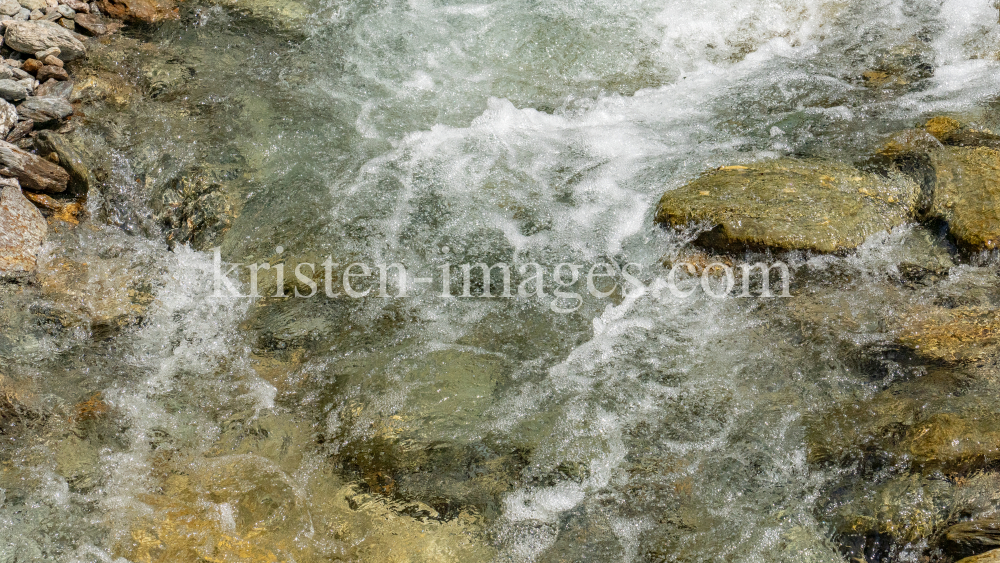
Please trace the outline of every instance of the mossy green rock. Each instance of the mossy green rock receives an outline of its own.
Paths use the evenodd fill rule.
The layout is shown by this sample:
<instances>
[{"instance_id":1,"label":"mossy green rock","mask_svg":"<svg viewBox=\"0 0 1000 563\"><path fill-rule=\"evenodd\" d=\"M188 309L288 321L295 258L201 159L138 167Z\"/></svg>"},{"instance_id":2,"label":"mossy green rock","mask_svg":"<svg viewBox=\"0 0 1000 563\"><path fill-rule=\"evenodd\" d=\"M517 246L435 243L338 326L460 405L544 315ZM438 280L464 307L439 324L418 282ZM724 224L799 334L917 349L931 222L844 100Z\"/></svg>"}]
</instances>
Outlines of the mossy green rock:
<instances>
[{"instance_id":1,"label":"mossy green rock","mask_svg":"<svg viewBox=\"0 0 1000 563\"><path fill-rule=\"evenodd\" d=\"M913 217L919 201L920 187L899 173L886 177L862 172L851 166L826 160L789 158L745 166L728 166L708 172L682 187L664 194L660 201L655 221L674 227L707 224L711 230L702 234L697 241L700 245L727 250L750 248L770 248L782 250L808 250L826 253L851 250L875 233L888 230L905 223Z\"/></svg>"},{"instance_id":2,"label":"mossy green rock","mask_svg":"<svg viewBox=\"0 0 1000 563\"><path fill-rule=\"evenodd\" d=\"M1000 247L1000 151L982 146L974 148L948 147L930 153L936 176L936 186L930 214L948 222L950 233L961 247L971 251L992 250Z\"/></svg>"}]
</instances>

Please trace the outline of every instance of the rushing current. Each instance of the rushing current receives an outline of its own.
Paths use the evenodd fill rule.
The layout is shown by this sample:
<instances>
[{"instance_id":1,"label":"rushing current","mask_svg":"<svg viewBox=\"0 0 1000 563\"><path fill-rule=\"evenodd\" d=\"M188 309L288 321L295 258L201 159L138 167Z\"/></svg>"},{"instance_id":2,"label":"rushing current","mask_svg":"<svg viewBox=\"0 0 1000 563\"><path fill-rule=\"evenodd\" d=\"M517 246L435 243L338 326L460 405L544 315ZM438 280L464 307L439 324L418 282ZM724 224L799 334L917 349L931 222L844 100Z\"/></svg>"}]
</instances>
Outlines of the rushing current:
<instances>
[{"instance_id":1,"label":"rushing current","mask_svg":"<svg viewBox=\"0 0 1000 563\"><path fill-rule=\"evenodd\" d=\"M993 275L990 259L961 263L938 231L911 224L872 238L850 255L747 254L748 261L780 259L794 268L793 294L817 293L816 308L838 303L860 317L848 327L789 300L675 295L659 287L671 260L692 250L690 236L653 225L657 199L708 169L792 155L856 161L890 134L940 114L973 115L982 125L1000 124L1000 29L997 9L987 0L619 0L383 0L240 0L224 3L187 0L179 21L128 29L94 47L78 72L101 94L84 98L78 130L107 179L89 195L87 222L51 232L39 262L39 284L0 289L0 387L8 398L0 441L0 562L632 562L684 561L835 562L857 560L831 505L880 475L857 467L810 464L808 441L820 412L870 398L916 369L888 358L875 367L854 352L880 343L880 321L921 296L888 295L900 262L947 262L956 284ZM199 177L231 205L231 225L204 240L168 242L160 196ZM546 274L542 293L520 298L463 298L457 266L450 294L441 295L443 265L536 263ZM404 265L411 279L406 296L380 297L376 282L365 297L325 297L321 262ZM551 273L560 264L614 264L608 297L596 298L578 281L579 300L555 297ZM315 264L318 295L276 297L275 269L259 271L259 298L249 298L249 263L285 264L285 294L309 290L291 272L300 261ZM861 75L892 58L918 58L920 72L899 87L871 88ZM881 552L888 561L924 562L926 539L903 537ZM219 266L237 292L217 284Z\"/></svg>"}]
</instances>

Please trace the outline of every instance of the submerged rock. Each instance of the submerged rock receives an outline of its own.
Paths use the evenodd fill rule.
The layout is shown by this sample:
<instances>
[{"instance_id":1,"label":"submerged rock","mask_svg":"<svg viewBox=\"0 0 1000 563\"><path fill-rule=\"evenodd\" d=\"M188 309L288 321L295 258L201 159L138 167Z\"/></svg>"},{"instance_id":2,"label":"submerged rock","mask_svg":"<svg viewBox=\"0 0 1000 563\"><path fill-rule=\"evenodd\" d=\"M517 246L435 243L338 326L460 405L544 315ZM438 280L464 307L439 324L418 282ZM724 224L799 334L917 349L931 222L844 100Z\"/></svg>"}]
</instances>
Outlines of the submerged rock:
<instances>
[{"instance_id":1,"label":"submerged rock","mask_svg":"<svg viewBox=\"0 0 1000 563\"><path fill-rule=\"evenodd\" d=\"M40 20L41 21L17 22L7 22L4 43L14 50L32 55L37 52L46 50L52 47L58 47L60 51L60 57L65 61L70 61L86 55L86 48L72 33L59 25L48 21Z\"/></svg>"},{"instance_id":2,"label":"submerged rock","mask_svg":"<svg viewBox=\"0 0 1000 563\"><path fill-rule=\"evenodd\" d=\"M45 155L55 154L61 167L66 170L70 177L68 193L80 195L86 194L89 188L89 170L84 155L63 136L51 131L40 131L36 137L35 144L40 154Z\"/></svg>"},{"instance_id":3,"label":"submerged rock","mask_svg":"<svg viewBox=\"0 0 1000 563\"><path fill-rule=\"evenodd\" d=\"M959 523L952 526L944 532L944 542L953 547L955 551L965 554L980 552L1000 547L1000 519L984 519Z\"/></svg>"},{"instance_id":4,"label":"submerged rock","mask_svg":"<svg viewBox=\"0 0 1000 563\"><path fill-rule=\"evenodd\" d=\"M781 159L744 166L727 166L704 174L693 182L667 193L661 198L655 220L673 227L684 227L702 222L712 228L698 238L698 244L722 249L765 248L835 252L855 248L871 235L904 224L912 218L918 208L920 189L917 184L897 173L887 178L862 172L848 165L820 160Z\"/></svg>"},{"instance_id":5,"label":"submerged rock","mask_svg":"<svg viewBox=\"0 0 1000 563\"><path fill-rule=\"evenodd\" d=\"M946 221L949 226L949 231L959 245L971 251L990 250L1000 247L1000 151L985 147L967 148L949 147L932 153L931 157L937 180L930 214Z\"/></svg>"},{"instance_id":6,"label":"submerged rock","mask_svg":"<svg viewBox=\"0 0 1000 563\"><path fill-rule=\"evenodd\" d=\"M19 278L27 275L35 270L37 255L47 235L47 225L40 212L23 195L16 181L9 179L2 179L3 188L0 194L0 277L10 277Z\"/></svg>"},{"instance_id":7,"label":"submerged rock","mask_svg":"<svg viewBox=\"0 0 1000 563\"><path fill-rule=\"evenodd\" d=\"M172 248L177 245L189 243L199 249L208 247L232 224L232 210L221 190L221 185L208 182L201 176L194 178L183 177L173 187L162 192L158 218L167 230L168 245Z\"/></svg>"},{"instance_id":8,"label":"submerged rock","mask_svg":"<svg viewBox=\"0 0 1000 563\"><path fill-rule=\"evenodd\" d=\"M128 21L137 21L145 23L156 23L161 21L179 19L179 10L172 0L98 0L98 6L101 12L113 18Z\"/></svg>"},{"instance_id":9,"label":"submerged rock","mask_svg":"<svg viewBox=\"0 0 1000 563\"><path fill-rule=\"evenodd\" d=\"M898 343L911 349L918 355L928 359L949 362L976 362L995 356L1000 348L1000 316L995 309L986 307L962 307L958 308L924 308L902 316L900 323L903 327L901 333L897 339Z\"/></svg>"},{"instance_id":10,"label":"submerged rock","mask_svg":"<svg viewBox=\"0 0 1000 563\"><path fill-rule=\"evenodd\" d=\"M1000 549L996 549L988 552L973 556L968 557L960 560L956 563L1000 563Z\"/></svg>"}]
</instances>

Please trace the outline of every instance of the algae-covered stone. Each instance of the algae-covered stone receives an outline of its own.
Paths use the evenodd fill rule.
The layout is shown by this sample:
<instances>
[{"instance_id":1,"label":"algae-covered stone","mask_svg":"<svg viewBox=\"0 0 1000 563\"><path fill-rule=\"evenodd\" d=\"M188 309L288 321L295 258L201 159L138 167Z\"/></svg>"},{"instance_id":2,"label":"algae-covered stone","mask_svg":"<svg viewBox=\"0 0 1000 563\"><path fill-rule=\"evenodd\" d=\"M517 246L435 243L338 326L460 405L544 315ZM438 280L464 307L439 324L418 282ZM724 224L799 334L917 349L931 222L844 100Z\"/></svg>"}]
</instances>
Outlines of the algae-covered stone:
<instances>
[{"instance_id":1,"label":"algae-covered stone","mask_svg":"<svg viewBox=\"0 0 1000 563\"><path fill-rule=\"evenodd\" d=\"M699 244L723 249L764 248L834 252L853 249L871 235L904 224L912 218L919 204L920 188L916 183L900 174L892 174L888 177L865 173L845 164L815 159L783 159L744 166L728 166L708 172L681 188L668 192L661 198L655 221L676 227L683 227L693 224L706 224L712 229L698 237Z\"/></svg>"},{"instance_id":2,"label":"algae-covered stone","mask_svg":"<svg viewBox=\"0 0 1000 563\"><path fill-rule=\"evenodd\" d=\"M962 559L956 563L1000 563L1000 549L996 549L988 552Z\"/></svg>"},{"instance_id":3,"label":"algae-covered stone","mask_svg":"<svg viewBox=\"0 0 1000 563\"><path fill-rule=\"evenodd\" d=\"M951 309L943 308L927 308L905 315L900 319L903 328L896 342L911 349L918 355L928 359L949 362L977 362L996 355L1000 341L1000 316L995 309L984 307L960 307Z\"/></svg>"},{"instance_id":4,"label":"algae-covered stone","mask_svg":"<svg viewBox=\"0 0 1000 563\"><path fill-rule=\"evenodd\" d=\"M936 175L936 185L930 214L947 221L950 232L960 246L972 251L991 250L1000 247L1000 151L985 147L968 148L949 147L931 153L931 159Z\"/></svg>"}]
</instances>

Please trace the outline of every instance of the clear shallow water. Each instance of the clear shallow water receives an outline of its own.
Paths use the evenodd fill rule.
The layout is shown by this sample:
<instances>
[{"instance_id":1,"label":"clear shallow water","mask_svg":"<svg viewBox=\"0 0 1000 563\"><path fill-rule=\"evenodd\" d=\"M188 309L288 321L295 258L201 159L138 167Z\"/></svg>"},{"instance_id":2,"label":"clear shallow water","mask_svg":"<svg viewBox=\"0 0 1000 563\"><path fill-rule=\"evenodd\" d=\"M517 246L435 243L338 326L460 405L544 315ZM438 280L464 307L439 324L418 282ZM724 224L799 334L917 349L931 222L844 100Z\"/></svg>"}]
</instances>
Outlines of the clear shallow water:
<instances>
[{"instance_id":1,"label":"clear shallow water","mask_svg":"<svg viewBox=\"0 0 1000 563\"><path fill-rule=\"evenodd\" d=\"M551 312L551 296L515 302L439 297L437 288L415 289L406 300L247 299L214 296L212 254L182 247L169 252L149 208L179 174L214 179L240 213L218 245L232 262L287 260L402 263L423 276L450 262L637 263L644 283L664 274L661 262L689 249L684 240L652 227L652 211L658 196L710 167L792 154L860 160L889 133L939 113L963 113L991 125L998 78L996 10L985 2L865 3L499 3L489 4L389 3L186 6L184 21L124 39L94 49L87 70L115 95L94 96L81 129L110 179L90 200L93 223L51 237L42 272L76 272L2 295L1 381L27 408L4 433L0 546L3 561L326 561L842 561L830 491L861 479L856 467L829 468L807 462L810 422L828 409L873 397L894 382L922 376L927 370L888 359L874 369L863 352L887 339L883 321L927 296L893 290L899 263L952 259L938 236L912 225L873 239L851 257L779 256L796 267L796 302L672 297L652 291L590 300L569 316ZM859 77L896 51L929 65L932 75L898 88L869 89ZM991 268L966 265L952 283L993 284ZM837 324L823 300L845 303L857 322ZM892 556L917 562L919 541Z\"/></svg>"}]
</instances>

